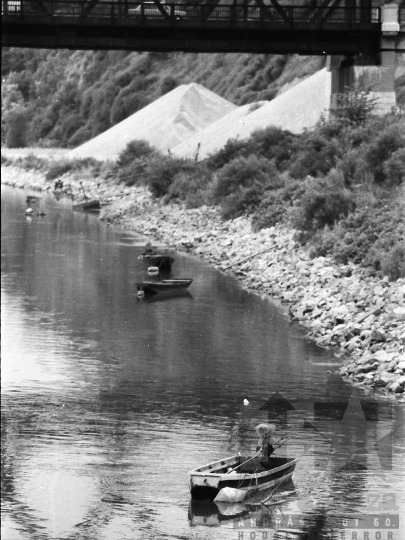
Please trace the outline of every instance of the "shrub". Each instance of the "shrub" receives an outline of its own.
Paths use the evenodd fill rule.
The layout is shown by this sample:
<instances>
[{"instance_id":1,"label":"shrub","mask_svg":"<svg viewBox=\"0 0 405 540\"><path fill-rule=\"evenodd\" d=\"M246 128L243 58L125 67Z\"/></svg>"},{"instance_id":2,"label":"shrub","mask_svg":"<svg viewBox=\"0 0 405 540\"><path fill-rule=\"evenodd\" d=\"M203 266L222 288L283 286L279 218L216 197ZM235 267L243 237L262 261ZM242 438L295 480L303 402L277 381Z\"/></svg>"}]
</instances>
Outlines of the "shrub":
<instances>
[{"instance_id":1,"label":"shrub","mask_svg":"<svg viewBox=\"0 0 405 540\"><path fill-rule=\"evenodd\" d=\"M224 219L233 219L242 215L252 213L259 204L263 194L263 185L257 181L248 187L242 186L238 186L235 191L231 193L221 201L221 214Z\"/></svg>"},{"instance_id":2,"label":"shrub","mask_svg":"<svg viewBox=\"0 0 405 540\"><path fill-rule=\"evenodd\" d=\"M391 249L388 253L384 253L381 259L381 269L384 274L389 276L390 280L393 281L405 277L405 242L402 242Z\"/></svg>"},{"instance_id":3,"label":"shrub","mask_svg":"<svg viewBox=\"0 0 405 540\"><path fill-rule=\"evenodd\" d=\"M239 157L248 156L252 154L251 148L249 142L236 139L229 139L223 148L208 158L207 163L210 168L214 170L219 170L234 159Z\"/></svg>"},{"instance_id":4,"label":"shrub","mask_svg":"<svg viewBox=\"0 0 405 540\"><path fill-rule=\"evenodd\" d=\"M370 195L356 210L333 227L326 227L314 234L311 240L314 255L319 256L332 255L337 262L345 264L349 261L371 268L375 271L381 271L390 276L390 279L397 279L403 270L402 251L398 246L403 246L405 239L405 224L403 218L403 205L399 202L377 199L373 201Z\"/></svg>"},{"instance_id":5,"label":"shrub","mask_svg":"<svg viewBox=\"0 0 405 540\"><path fill-rule=\"evenodd\" d=\"M264 195L252 217L252 225L255 230L266 228L273 226L277 223L288 218L290 209L295 205L305 191L304 182L292 179L285 173L281 174L280 179L284 181L284 187L278 189L265 191Z\"/></svg>"},{"instance_id":6,"label":"shrub","mask_svg":"<svg viewBox=\"0 0 405 540\"><path fill-rule=\"evenodd\" d=\"M192 162L182 159L160 156L152 161L146 166L145 175L147 182L152 193L156 197L162 197L168 193L169 188L178 174L182 172L192 171L195 166Z\"/></svg>"},{"instance_id":7,"label":"shrub","mask_svg":"<svg viewBox=\"0 0 405 540\"><path fill-rule=\"evenodd\" d=\"M141 157L145 157L149 156L155 152L154 148L152 148L148 142L143 140L134 140L129 142L123 151L119 155L117 161L117 165L120 167L126 167L136 160L140 159Z\"/></svg>"},{"instance_id":8,"label":"shrub","mask_svg":"<svg viewBox=\"0 0 405 540\"><path fill-rule=\"evenodd\" d=\"M394 153L401 149L405 149L405 126L395 124L386 128L369 147L365 155L366 162L372 170L374 174L375 181L381 183L387 180L384 167L385 162L389 161Z\"/></svg>"},{"instance_id":9,"label":"shrub","mask_svg":"<svg viewBox=\"0 0 405 540\"><path fill-rule=\"evenodd\" d=\"M282 198L284 193L284 189L277 189L266 194L265 198L261 200L252 217L252 226L255 231L265 228L268 228L275 225L286 217L286 205Z\"/></svg>"},{"instance_id":10,"label":"shrub","mask_svg":"<svg viewBox=\"0 0 405 540\"><path fill-rule=\"evenodd\" d=\"M269 160L255 156L246 157L237 157L223 167L218 173L214 193L215 198L217 202L221 202L226 197L232 194L240 187L247 187L257 184L264 187L266 184L271 185L275 188L280 186L281 182L277 171L274 165Z\"/></svg>"},{"instance_id":11,"label":"shrub","mask_svg":"<svg viewBox=\"0 0 405 540\"><path fill-rule=\"evenodd\" d=\"M212 177L211 171L204 164L200 164L190 169L190 168L177 174L173 182L168 189L167 200L181 200L186 202L186 207L193 208L203 205L210 205L212 202L212 191L211 187Z\"/></svg>"},{"instance_id":12,"label":"shrub","mask_svg":"<svg viewBox=\"0 0 405 540\"><path fill-rule=\"evenodd\" d=\"M375 99L371 98L368 92L355 90L339 95L337 106L332 112L332 113L336 118L349 121L355 124L362 124L366 122L374 112L375 108Z\"/></svg>"},{"instance_id":13,"label":"shrub","mask_svg":"<svg viewBox=\"0 0 405 540\"><path fill-rule=\"evenodd\" d=\"M23 148L27 146L27 134L28 126L31 114L29 110L25 107L20 107L20 106L13 109L6 114L5 122L6 144L8 148Z\"/></svg>"},{"instance_id":14,"label":"shrub","mask_svg":"<svg viewBox=\"0 0 405 540\"><path fill-rule=\"evenodd\" d=\"M405 147L397 150L383 163L383 172L387 182L393 185L399 185L405 181Z\"/></svg>"},{"instance_id":15,"label":"shrub","mask_svg":"<svg viewBox=\"0 0 405 540\"><path fill-rule=\"evenodd\" d=\"M61 158L63 159L55 160L51 161L47 172L45 176L47 180L53 180L73 170L74 170L75 166L74 162L75 161Z\"/></svg>"},{"instance_id":16,"label":"shrub","mask_svg":"<svg viewBox=\"0 0 405 540\"><path fill-rule=\"evenodd\" d=\"M57 178L69 172L82 171L86 169L91 171L91 173L94 177L98 175L103 165L102 162L98 161L93 158L85 158L76 160L71 160L67 158L62 158L57 160L52 160L49 164L48 169L45 176L47 180L52 180Z\"/></svg>"},{"instance_id":17,"label":"shrub","mask_svg":"<svg viewBox=\"0 0 405 540\"><path fill-rule=\"evenodd\" d=\"M350 192L335 184L330 185L325 181L312 182L300 202L300 206L292 214L293 226L302 231L314 232L326 226L331 226L341 218L346 216L355 209L356 205Z\"/></svg>"},{"instance_id":18,"label":"shrub","mask_svg":"<svg viewBox=\"0 0 405 540\"><path fill-rule=\"evenodd\" d=\"M284 170L287 166L295 149L296 144L298 137L290 132L277 127L272 126L268 128L254 132L249 142L250 146L255 150L255 152L268 159L273 161L277 169Z\"/></svg>"},{"instance_id":19,"label":"shrub","mask_svg":"<svg viewBox=\"0 0 405 540\"><path fill-rule=\"evenodd\" d=\"M336 138L326 139L322 133L315 132L303 134L297 143L290 167L289 172L293 178L305 178L306 176L321 177L327 175L331 169L335 167L338 160L343 155L343 149L341 144Z\"/></svg>"}]
</instances>

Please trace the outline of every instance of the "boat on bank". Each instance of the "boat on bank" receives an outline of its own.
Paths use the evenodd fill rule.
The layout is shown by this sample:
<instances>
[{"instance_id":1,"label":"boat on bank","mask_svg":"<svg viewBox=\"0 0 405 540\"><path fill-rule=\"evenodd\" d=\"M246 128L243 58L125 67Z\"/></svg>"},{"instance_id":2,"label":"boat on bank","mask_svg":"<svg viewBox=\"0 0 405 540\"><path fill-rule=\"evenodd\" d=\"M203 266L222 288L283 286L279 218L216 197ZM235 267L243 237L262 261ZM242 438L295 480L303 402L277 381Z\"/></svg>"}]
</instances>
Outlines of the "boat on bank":
<instances>
[{"instance_id":1,"label":"boat on bank","mask_svg":"<svg viewBox=\"0 0 405 540\"><path fill-rule=\"evenodd\" d=\"M86 211L97 211L101 210L101 204L99 200L98 199L95 199L91 200L85 200L81 202L77 203L73 205L73 210Z\"/></svg>"},{"instance_id":2,"label":"boat on bank","mask_svg":"<svg viewBox=\"0 0 405 540\"><path fill-rule=\"evenodd\" d=\"M194 280L191 278L180 278L176 279L164 279L160 281L143 281L136 284L138 292L142 292L152 294L160 293L162 292L183 291L189 287Z\"/></svg>"},{"instance_id":3,"label":"boat on bank","mask_svg":"<svg viewBox=\"0 0 405 540\"><path fill-rule=\"evenodd\" d=\"M275 488L291 479L298 459L279 456L272 456L265 460L252 459L237 455L205 465L189 472L190 480L190 491L192 500L213 500L223 488L231 488L246 491L247 495L253 495L259 492L273 487Z\"/></svg>"}]
</instances>

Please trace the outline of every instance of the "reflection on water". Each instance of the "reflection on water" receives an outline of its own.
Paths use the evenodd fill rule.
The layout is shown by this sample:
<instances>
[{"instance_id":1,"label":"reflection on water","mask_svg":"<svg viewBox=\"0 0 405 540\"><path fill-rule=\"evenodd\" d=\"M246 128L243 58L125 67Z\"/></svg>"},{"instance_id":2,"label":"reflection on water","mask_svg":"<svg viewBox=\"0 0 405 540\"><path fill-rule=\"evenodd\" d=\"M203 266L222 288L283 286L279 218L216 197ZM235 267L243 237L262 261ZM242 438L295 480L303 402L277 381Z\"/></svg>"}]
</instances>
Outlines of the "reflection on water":
<instances>
[{"instance_id":1,"label":"reflection on water","mask_svg":"<svg viewBox=\"0 0 405 540\"><path fill-rule=\"evenodd\" d=\"M390 401L372 398L359 390L355 392L335 374L337 358L304 339L301 328L289 322L282 309L239 288L238 283L195 258L177 254L171 276L189 275L195 279L189 290L181 295L138 299L135 282L148 278L147 269L138 258L144 247L143 238L104 226L92 215L72 212L69 201L42 196L40 203L47 216L25 218L25 192L2 188L2 536L8 540L74 538L117 540L140 538L239 538L225 508L214 516L216 527L205 526L189 508L188 471L224 456L255 451L254 422L266 421L273 412L256 408L247 421L242 408L243 399L262 404L277 391L292 407L287 411L275 409L278 436L292 436L280 453L300 457L294 476L294 494L266 509L247 506L247 515L265 524L270 515L303 514L303 523L274 538L304 538L307 531L317 531L321 538L340 538L341 516L366 511L389 512L403 504L404 466L404 408L393 408ZM334 409L321 405L333 401Z\"/></svg>"}]
</instances>

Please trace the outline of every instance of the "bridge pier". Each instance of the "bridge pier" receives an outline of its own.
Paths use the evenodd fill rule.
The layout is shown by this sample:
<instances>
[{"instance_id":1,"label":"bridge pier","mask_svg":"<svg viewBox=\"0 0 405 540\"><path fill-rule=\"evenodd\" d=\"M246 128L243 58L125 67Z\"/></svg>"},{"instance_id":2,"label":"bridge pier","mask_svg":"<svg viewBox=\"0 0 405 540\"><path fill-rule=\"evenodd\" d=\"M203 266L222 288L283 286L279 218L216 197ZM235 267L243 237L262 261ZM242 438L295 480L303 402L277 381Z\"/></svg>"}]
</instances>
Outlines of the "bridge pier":
<instances>
[{"instance_id":1,"label":"bridge pier","mask_svg":"<svg viewBox=\"0 0 405 540\"><path fill-rule=\"evenodd\" d=\"M329 58L329 67L332 76L331 101L331 111L337 106L340 95L352 91L365 91L369 93L370 98L374 100L376 114L386 114L396 105L395 82L395 74L397 69L405 69L405 49L399 23L398 5L390 4L382 7L382 32L380 42L380 51L369 56L359 55L351 57L345 56L333 56Z\"/></svg>"}]
</instances>

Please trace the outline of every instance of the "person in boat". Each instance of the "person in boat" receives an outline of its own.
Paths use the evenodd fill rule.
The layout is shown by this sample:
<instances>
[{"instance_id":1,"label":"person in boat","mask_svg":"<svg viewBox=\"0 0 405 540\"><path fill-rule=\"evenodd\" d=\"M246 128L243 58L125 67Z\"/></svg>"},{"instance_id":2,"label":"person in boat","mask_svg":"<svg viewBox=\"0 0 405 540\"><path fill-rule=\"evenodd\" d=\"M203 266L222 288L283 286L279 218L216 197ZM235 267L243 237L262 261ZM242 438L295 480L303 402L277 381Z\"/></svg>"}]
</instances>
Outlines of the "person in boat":
<instances>
[{"instance_id":1,"label":"person in boat","mask_svg":"<svg viewBox=\"0 0 405 540\"><path fill-rule=\"evenodd\" d=\"M154 251L152 244L149 242L147 242L145 246L145 249L143 253L142 254L143 256L152 255L153 255Z\"/></svg>"},{"instance_id":2,"label":"person in boat","mask_svg":"<svg viewBox=\"0 0 405 540\"><path fill-rule=\"evenodd\" d=\"M276 427L274 424L259 424L255 429L259 437L258 443L257 443L255 456L246 459L246 464L242 464L239 470L244 473L258 473L263 472L268 468L267 466L271 455L274 451L273 441L273 437Z\"/></svg>"},{"instance_id":3,"label":"person in boat","mask_svg":"<svg viewBox=\"0 0 405 540\"><path fill-rule=\"evenodd\" d=\"M273 443L274 443L273 437L276 427L274 424L259 424L255 429L258 435L259 435L259 439L256 448L256 452L261 451L262 456L260 461L268 461L271 455L274 451Z\"/></svg>"}]
</instances>

